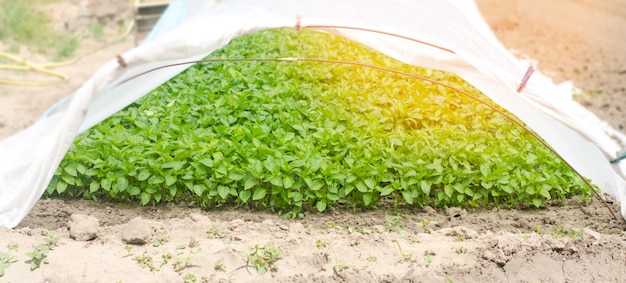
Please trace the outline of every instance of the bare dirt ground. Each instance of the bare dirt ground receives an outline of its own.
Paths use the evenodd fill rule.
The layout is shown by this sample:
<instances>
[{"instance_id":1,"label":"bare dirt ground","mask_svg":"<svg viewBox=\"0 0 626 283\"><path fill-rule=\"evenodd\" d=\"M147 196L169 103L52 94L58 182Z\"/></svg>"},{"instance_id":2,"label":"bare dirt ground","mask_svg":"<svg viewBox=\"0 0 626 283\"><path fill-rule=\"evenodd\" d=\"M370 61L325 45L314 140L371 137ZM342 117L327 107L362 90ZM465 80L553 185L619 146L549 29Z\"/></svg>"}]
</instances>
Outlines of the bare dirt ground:
<instances>
[{"instance_id":1,"label":"bare dirt ground","mask_svg":"<svg viewBox=\"0 0 626 283\"><path fill-rule=\"evenodd\" d=\"M453 207L447 210L421 209L354 211L339 208L323 214L311 212L302 220L286 221L274 214L238 209L220 209L205 211L183 205L168 205L153 207L59 199L42 199L19 226L12 230L0 228L0 251L17 258L6 268L0 282L397 282L626 282L626 223L620 218L615 220L600 201L594 200L589 204L574 199L561 206L538 210L508 210L470 211ZM622 132L626 132L626 28L626 1L556 0L549 1L529 0L506 1L478 0L479 7L499 39L519 56L536 59L540 71L550 76L557 82L568 80L589 93L580 102ZM101 65L135 44L133 39L104 48L72 65L57 69L71 76L67 84L49 87L0 87L0 138L6 137L30 125L53 103L76 89ZM273 247L282 252L273 271L260 276L252 265L251 251L271 252ZM29 253L38 245L45 243L51 233L59 240L48 254L48 263L32 271ZM74 240L68 227L88 227L76 215L86 215L98 220L95 239L87 241ZM144 237L145 245L129 244L124 241ZM612 210L619 211L619 203L610 203ZM274 254L264 258L279 258Z\"/></svg>"}]
</instances>

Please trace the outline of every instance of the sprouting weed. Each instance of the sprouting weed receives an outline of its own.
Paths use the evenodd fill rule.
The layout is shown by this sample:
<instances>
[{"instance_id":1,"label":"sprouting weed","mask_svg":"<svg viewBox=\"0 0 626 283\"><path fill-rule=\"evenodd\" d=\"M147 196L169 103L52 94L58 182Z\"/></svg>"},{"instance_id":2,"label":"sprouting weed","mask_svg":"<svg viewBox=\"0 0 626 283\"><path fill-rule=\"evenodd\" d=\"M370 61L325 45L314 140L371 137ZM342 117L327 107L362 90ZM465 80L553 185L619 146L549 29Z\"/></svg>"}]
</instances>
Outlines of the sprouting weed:
<instances>
[{"instance_id":1,"label":"sprouting weed","mask_svg":"<svg viewBox=\"0 0 626 283\"><path fill-rule=\"evenodd\" d=\"M412 254L414 253L404 253L399 242L396 240L393 241L397 244L400 253L400 257L398 261L399 262L414 262L416 261L416 257Z\"/></svg>"},{"instance_id":2,"label":"sprouting weed","mask_svg":"<svg viewBox=\"0 0 626 283\"><path fill-rule=\"evenodd\" d=\"M468 249L465 247L461 246L459 247L455 250L457 254L460 254L467 253Z\"/></svg>"},{"instance_id":3,"label":"sprouting weed","mask_svg":"<svg viewBox=\"0 0 626 283\"><path fill-rule=\"evenodd\" d=\"M11 265L11 263L18 261L16 256L12 256L6 253L2 252L0 252L0 277L2 277L4 275L5 269Z\"/></svg>"},{"instance_id":4,"label":"sprouting weed","mask_svg":"<svg viewBox=\"0 0 626 283\"><path fill-rule=\"evenodd\" d=\"M282 259L282 255L283 251L277 248L273 245L268 246L262 245L255 245L251 250L246 256L246 266L250 266L254 267L258 274L261 275L265 274L268 271L272 272L276 272L278 268L276 264L278 260Z\"/></svg>"},{"instance_id":5,"label":"sprouting weed","mask_svg":"<svg viewBox=\"0 0 626 283\"><path fill-rule=\"evenodd\" d=\"M6 247L10 250L16 251L18 249L19 245L18 243L13 242L8 244L7 245Z\"/></svg>"},{"instance_id":6,"label":"sprouting weed","mask_svg":"<svg viewBox=\"0 0 626 283\"><path fill-rule=\"evenodd\" d=\"M318 239L316 242L316 246L318 249L327 248L329 246L328 242L324 240Z\"/></svg>"},{"instance_id":7,"label":"sprouting weed","mask_svg":"<svg viewBox=\"0 0 626 283\"><path fill-rule=\"evenodd\" d=\"M436 221L430 221L429 219L425 218L424 217L423 221L416 223L416 225L423 228L423 232L426 233L431 233L432 225L435 225L439 223Z\"/></svg>"},{"instance_id":8,"label":"sprouting weed","mask_svg":"<svg viewBox=\"0 0 626 283\"><path fill-rule=\"evenodd\" d=\"M59 240L59 238L54 235L50 233L49 232L47 237L42 240L44 240L44 244L51 250L55 248L56 247Z\"/></svg>"},{"instance_id":9,"label":"sprouting weed","mask_svg":"<svg viewBox=\"0 0 626 283\"><path fill-rule=\"evenodd\" d=\"M224 272L225 274L226 270L226 266L225 263L224 263L220 261L214 264L214 270L220 272Z\"/></svg>"},{"instance_id":10,"label":"sprouting weed","mask_svg":"<svg viewBox=\"0 0 626 283\"><path fill-rule=\"evenodd\" d=\"M212 239L223 238L224 236L220 227L215 225L213 225L208 229L207 233L207 237L208 239Z\"/></svg>"},{"instance_id":11,"label":"sprouting weed","mask_svg":"<svg viewBox=\"0 0 626 283\"><path fill-rule=\"evenodd\" d=\"M149 268L151 272L152 271L158 270L160 269L155 266L152 256L148 255L147 249L142 255L135 256L133 259L140 267L145 268Z\"/></svg>"},{"instance_id":12,"label":"sprouting weed","mask_svg":"<svg viewBox=\"0 0 626 283\"><path fill-rule=\"evenodd\" d=\"M333 270L335 273L339 273L345 270L349 269L349 266L345 264L338 264L334 266L333 265Z\"/></svg>"},{"instance_id":13,"label":"sprouting weed","mask_svg":"<svg viewBox=\"0 0 626 283\"><path fill-rule=\"evenodd\" d=\"M161 235L161 236L156 236L152 243L153 248L154 247L158 247L163 245L168 242L169 242L169 238L167 236Z\"/></svg>"},{"instance_id":14,"label":"sprouting weed","mask_svg":"<svg viewBox=\"0 0 626 283\"><path fill-rule=\"evenodd\" d=\"M46 245L39 245L34 248L33 251L26 253L26 254L30 259L30 269L32 270L36 269L40 267L42 263L44 264L48 264L48 259L47 255L49 251L49 247Z\"/></svg>"}]
</instances>

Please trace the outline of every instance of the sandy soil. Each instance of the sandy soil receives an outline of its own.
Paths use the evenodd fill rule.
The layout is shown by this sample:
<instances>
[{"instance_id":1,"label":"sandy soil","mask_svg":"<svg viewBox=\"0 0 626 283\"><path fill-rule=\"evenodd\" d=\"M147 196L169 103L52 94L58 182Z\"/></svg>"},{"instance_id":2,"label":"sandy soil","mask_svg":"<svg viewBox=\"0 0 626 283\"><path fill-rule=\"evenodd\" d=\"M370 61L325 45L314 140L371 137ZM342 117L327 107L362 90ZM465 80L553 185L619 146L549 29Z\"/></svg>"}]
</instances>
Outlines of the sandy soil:
<instances>
[{"instance_id":1,"label":"sandy soil","mask_svg":"<svg viewBox=\"0 0 626 283\"><path fill-rule=\"evenodd\" d=\"M456 208L444 210L420 209L353 211L339 208L324 214L311 212L302 220L286 221L273 214L237 209L205 211L181 205L151 207L57 199L45 199L40 201L19 226L12 230L0 228L0 251L16 257L0 278L1 282L396 282L626 282L626 223L621 219L614 219L602 203L594 199L590 204L573 199L563 206L537 210L506 210L472 211ZM479 7L501 41L519 56L535 59L540 70L558 82L568 80L589 93L579 101L616 128L626 133L626 51L626 0L593 1L589 0L520 0L514 1L478 0ZM134 39L110 46L84 58L76 64L57 69L71 76L67 84L36 88L0 86L0 138L4 138L30 125L53 103L76 89L102 64L124 50L132 48ZM275 271L260 275L249 263L250 253L255 247L260 251L270 251L273 246L282 252ZM52 234L59 240L48 254L48 263L32 271L30 257L26 255ZM89 220L81 219L80 214L97 221L95 239L87 241L76 240L79 228L89 229ZM144 237L145 245L128 244L124 241ZM619 203L609 203L613 210L619 210Z\"/></svg>"}]
</instances>

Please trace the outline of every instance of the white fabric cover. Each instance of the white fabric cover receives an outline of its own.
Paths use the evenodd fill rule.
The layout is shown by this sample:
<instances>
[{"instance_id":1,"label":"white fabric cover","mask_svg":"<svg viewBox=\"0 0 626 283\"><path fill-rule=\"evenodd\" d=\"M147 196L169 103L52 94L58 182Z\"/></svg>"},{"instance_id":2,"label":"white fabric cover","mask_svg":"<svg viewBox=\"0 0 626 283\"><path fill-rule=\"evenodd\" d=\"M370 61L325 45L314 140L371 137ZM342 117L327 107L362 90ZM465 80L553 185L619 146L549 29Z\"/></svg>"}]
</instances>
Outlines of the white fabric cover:
<instances>
[{"instance_id":1,"label":"white fabric cover","mask_svg":"<svg viewBox=\"0 0 626 283\"><path fill-rule=\"evenodd\" d=\"M428 42L452 50L454 54L404 39L368 32L344 29L325 30L365 44L406 63L457 73L502 106L516 115L543 138L580 173L589 178L604 192L615 197L621 204L626 197L626 181L620 175L626 173L626 163L620 168L611 166L608 160L622 150L626 138L572 100L568 90L559 87L536 71L521 94L515 91L529 66L510 54L491 32L473 1L461 0L315 0L223 0L215 2L206 0L189 0L183 21L178 28L148 43L131 50L122 55L129 67L123 68L114 60L106 64L52 113L25 130L0 142L0 226L13 228L25 217L43 193L64 155L77 134L89 128L131 103L189 66L167 68L152 72L120 85L120 81L155 67L167 64L198 59L225 45L236 36L264 29L278 27L295 27L297 16L301 15L301 25L336 25L366 28L394 33ZM622 205L621 214L626 220L626 206Z\"/></svg>"}]
</instances>

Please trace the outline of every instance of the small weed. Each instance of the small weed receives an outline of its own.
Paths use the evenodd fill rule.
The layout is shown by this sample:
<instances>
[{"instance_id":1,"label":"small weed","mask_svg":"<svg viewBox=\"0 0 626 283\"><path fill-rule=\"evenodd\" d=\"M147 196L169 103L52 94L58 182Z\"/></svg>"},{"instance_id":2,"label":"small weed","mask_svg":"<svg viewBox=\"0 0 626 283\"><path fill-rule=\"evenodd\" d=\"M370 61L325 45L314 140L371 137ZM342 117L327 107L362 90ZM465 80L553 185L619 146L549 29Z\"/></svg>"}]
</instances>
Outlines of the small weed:
<instances>
[{"instance_id":1,"label":"small weed","mask_svg":"<svg viewBox=\"0 0 626 283\"><path fill-rule=\"evenodd\" d=\"M458 254L462 254L467 253L468 249L465 247L461 246L459 247L454 251Z\"/></svg>"},{"instance_id":2,"label":"small weed","mask_svg":"<svg viewBox=\"0 0 626 283\"><path fill-rule=\"evenodd\" d=\"M366 260L369 262L375 262L377 261L377 257L372 255L370 256L368 256Z\"/></svg>"},{"instance_id":3,"label":"small weed","mask_svg":"<svg viewBox=\"0 0 626 283\"><path fill-rule=\"evenodd\" d=\"M445 235L448 236L457 238L455 240L460 242L465 240L465 235L464 235L461 233L452 230L448 230Z\"/></svg>"},{"instance_id":4,"label":"small weed","mask_svg":"<svg viewBox=\"0 0 626 283\"><path fill-rule=\"evenodd\" d=\"M226 264L220 261L214 264L214 270L219 272L223 272L226 273Z\"/></svg>"},{"instance_id":5,"label":"small weed","mask_svg":"<svg viewBox=\"0 0 626 283\"><path fill-rule=\"evenodd\" d=\"M47 237L42 240L44 240L44 244L51 250L55 248L56 247L59 240L59 238L54 235L50 233L49 232Z\"/></svg>"},{"instance_id":6,"label":"small weed","mask_svg":"<svg viewBox=\"0 0 626 283\"><path fill-rule=\"evenodd\" d=\"M183 279L184 281L182 282L187 283L196 283L196 279L197 280L195 275L191 273L187 273L184 277Z\"/></svg>"},{"instance_id":7,"label":"small weed","mask_svg":"<svg viewBox=\"0 0 626 283\"><path fill-rule=\"evenodd\" d=\"M318 239L316 242L316 246L318 249L327 248L329 246L328 242L324 240Z\"/></svg>"},{"instance_id":8,"label":"small weed","mask_svg":"<svg viewBox=\"0 0 626 283\"><path fill-rule=\"evenodd\" d=\"M207 233L207 237L208 239L212 239L223 238L224 236L220 227L215 225L213 225L208 229Z\"/></svg>"},{"instance_id":9,"label":"small weed","mask_svg":"<svg viewBox=\"0 0 626 283\"><path fill-rule=\"evenodd\" d=\"M17 250L19 246L20 245L14 242L11 243L7 244L6 248L7 247L10 250L17 251Z\"/></svg>"},{"instance_id":10,"label":"small weed","mask_svg":"<svg viewBox=\"0 0 626 283\"><path fill-rule=\"evenodd\" d=\"M168 242L169 242L169 238L167 236L161 235L162 236L158 236L153 240L152 245L154 247L158 247L163 245Z\"/></svg>"},{"instance_id":11,"label":"small weed","mask_svg":"<svg viewBox=\"0 0 626 283\"><path fill-rule=\"evenodd\" d=\"M198 246L199 246L199 242L195 237L191 237L189 243L188 242L188 247L193 249L194 248Z\"/></svg>"},{"instance_id":12,"label":"small weed","mask_svg":"<svg viewBox=\"0 0 626 283\"><path fill-rule=\"evenodd\" d=\"M571 239L581 238L583 234L583 229L577 229L567 228L561 225L557 225L556 229L554 229L550 231L550 235L557 238L568 237L573 238Z\"/></svg>"},{"instance_id":13,"label":"small weed","mask_svg":"<svg viewBox=\"0 0 626 283\"><path fill-rule=\"evenodd\" d=\"M374 232L373 228L367 227L359 227L355 228L351 227L348 227L348 233L352 234L356 232L365 235L370 235L374 233Z\"/></svg>"},{"instance_id":14,"label":"small weed","mask_svg":"<svg viewBox=\"0 0 626 283\"><path fill-rule=\"evenodd\" d=\"M132 255L132 247L131 247L127 245L127 246L124 247L124 249L125 249L127 253L124 257L127 257Z\"/></svg>"},{"instance_id":15,"label":"small weed","mask_svg":"<svg viewBox=\"0 0 626 283\"><path fill-rule=\"evenodd\" d=\"M10 267L11 263L18 261L16 256L12 256L6 253L2 252L0 252L0 277L4 276L5 268Z\"/></svg>"},{"instance_id":16,"label":"small weed","mask_svg":"<svg viewBox=\"0 0 626 283\"><path fill-rule=\"evenodd\" d=\"M151 272L152 271L158 270L160 269L155 266L152 256L148 255L147 249L142 255L135 256L132 260L136 261L139 266L143 268L149 268Z\"/></svg>"},{"instance_id":17,"label":"small weed","mask_svg":"<svg viewBox=\"0 0 626 283\"><path fill-rule=\"evenodd\" d=\"M424 253L424 258L427 266L431 264L434 258L433 256L437 255L436 254L435 252L430 250L426 250Z\"/></svg>"},{"instance_id":18,"label":"small weed","mask_svg":"<svg viewBox=\"0 0 626 283\"><path fill-rule=\"evenodd\" d=\"M161 263L161 267L169 262L170 259L172 259L172 255L170 253L166 252L167 253L162 254L161 258L162 262Z\"/></svg>"},{"instance_id":19,"label":"small weed","mask_svg":"<svg viewBox=\"0 0 626 283\"><path fill-rule=\"evenodd\" d=\"M541 226L537 226L535 231L537 234L541 234Z\"/></svg>"},{"instance_id":20,"label":"small weed","mask_svg":"<svg viewBox=\"0 0 626 283\"><path fill-rule=\"evenodd\" d=\"M385 219L387 220L388 224L389 225L385 226L385 231L388 232L394 231L397 232L401 231L405 228L401 225L401 221L406 217L401 213L398 213L398 214L394 216L390 215L385 215Z\"/></svg>"},{"instance_id":21,"label":"small weed","mask_svg":"<svg viewBox=\"0 0 626 283\"><path fill-rule=\"evenodd\" d=\"M342 230L342 227L339 226L332 222L328 222L321 226L323 227L320 228L325 229L331 229Z\"/></svg>"},{"instance_id":22,"label":"small weed","mask_svg":"<svg viewBox=\"0 0 626 283\"><path fill-rule=\"evenodd\" d=\"M47 245L39 245L34 248L33 251L26 253L26 255L31 259L26 262L30 262L30 269L32 270L36 269L40 267L42 263L44 264L48 264L48 259L47 255L50 249Z\"/></svg>"},{"instance_id":23,"label":"small weed","mask_svg":"<svg viewBox=\"0 0 626 283\"><path fill-rule=\"evenodd\" d=\"M276 262L282 258L283 251L277 248L273 245L269 246L261 245L255 245L246 257L246 267L250 266L254 267L259 275L263 275L268 271L272 272L276 272L278 267L277 268Z\"/></svg>"},{"instance_id":24,"label":"small weed","mask_svg":"<svg viewBox=\"0 0 626 283\"><path fill-rule=\"evenodd\" d=\"M335 273L339 273L345 270L349 269L349 266L345 264L338 264L334 266L333 265L333 270Z\"/></svg>"},{"instance_id":25,"label":"small weed","mask_svg":"<svg viewBox=\"0 0 626 283\"><path fill-rule=\"evenodd\" d=\"M438 222L436 221L430 221L429 219L425 218L424 217L423 221L416 223L416 225L423 228L423 232L426 233L431 233L432 226L438 224Z\"/></svg>"},{"instance_id":26,"label":"small weed","mask_svg":"<svg viewBox=\"0 0 626 283\"><path fill-rule=\"evenodd\" d=\"M192 248L186 257L177 257L173 263L172 264L174 270L180 274L181 274L184 269L190 266L189 264L190 260L194 257L192 256L196 254L201 250L198 248Z\"/></svg>"},{"instance_id":27,"label":"small weed","mask_svg":"<svg viewBox=\"0 0 626 283\"><path fill-rule=\"evenodd\" d=\"M398 261L399 262L414 262L416 261L416 257L411 253L404 253L401 247L401 246L397 240L394 240L396 243L400 252L400 257Z\"/></svg>"}]
</instances>

